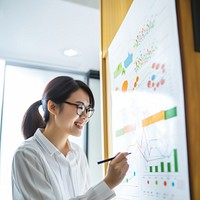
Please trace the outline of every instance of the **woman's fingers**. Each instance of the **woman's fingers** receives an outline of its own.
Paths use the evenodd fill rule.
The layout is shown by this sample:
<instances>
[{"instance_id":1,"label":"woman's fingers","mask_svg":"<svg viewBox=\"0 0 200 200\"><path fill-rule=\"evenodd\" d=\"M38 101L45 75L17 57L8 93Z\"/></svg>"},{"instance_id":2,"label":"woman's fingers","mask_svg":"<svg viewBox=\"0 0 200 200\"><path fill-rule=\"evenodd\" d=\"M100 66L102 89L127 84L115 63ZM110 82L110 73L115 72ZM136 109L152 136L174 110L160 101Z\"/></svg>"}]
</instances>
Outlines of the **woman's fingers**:
<instances>
[{"instance_id":1,"label":"woman's fingers","mask_svg":"<svg viewBox=\"0 0 200 200\"><path fill-rule=\"evenodd\" d=\"M127 156L131 153L125 152L121 152L123 153L118 153L114 159L113 158L112 163L118 163L122 161L123 160L127 160Z\"/></svg>"},{"instance_id":2,"label":"woman's fingers","mask_svg":"<svg viewBox=\"0 0 200 200\"><path fill-rule=\"evenodd\" d=\"M108 185L111 189L118 185L123 179L125 176L128 170L129 166L127 160L127 155L129 155L129 153L128 152L125 152L117 154L115 158L109 163L109 165L108 169L107 174L104 180Z\"/></svg>"}]
</instances>

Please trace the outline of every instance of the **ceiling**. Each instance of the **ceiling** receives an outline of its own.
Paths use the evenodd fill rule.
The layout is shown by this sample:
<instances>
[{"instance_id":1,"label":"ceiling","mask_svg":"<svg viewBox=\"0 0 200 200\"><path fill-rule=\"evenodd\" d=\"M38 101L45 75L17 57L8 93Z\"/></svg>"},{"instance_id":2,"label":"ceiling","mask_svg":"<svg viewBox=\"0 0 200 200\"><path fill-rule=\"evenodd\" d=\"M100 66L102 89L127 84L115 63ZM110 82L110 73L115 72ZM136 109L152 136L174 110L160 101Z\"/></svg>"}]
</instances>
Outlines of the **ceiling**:
<instances>
[{"instance_id":1,"label":"ceiling","mask_svg":"<svg viewBox=\"0 0 200 200\"><path fill-rule=\"evenodd\" d=\"M0 0L0 58L14 62L34 65L52 67L63 68L74 71L87 72L90 70L99 70L100 64L100 19L99 0ZM67 49L74 49L78 51L78 55L73 57L67 57L62 53Z\"/></svg>"}]
</instances>

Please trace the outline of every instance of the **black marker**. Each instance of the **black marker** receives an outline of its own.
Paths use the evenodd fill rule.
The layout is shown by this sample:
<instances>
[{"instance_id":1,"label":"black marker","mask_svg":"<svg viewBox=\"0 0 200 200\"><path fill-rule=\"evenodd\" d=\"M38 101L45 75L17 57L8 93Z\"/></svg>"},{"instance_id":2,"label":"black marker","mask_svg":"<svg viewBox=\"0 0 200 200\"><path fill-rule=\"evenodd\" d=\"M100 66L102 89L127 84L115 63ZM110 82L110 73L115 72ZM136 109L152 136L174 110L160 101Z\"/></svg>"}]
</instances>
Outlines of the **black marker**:
<instances>
[{"instance_id":1,"label":"black marker","mask_svg":"<svg viewBox=\"0 0 200 200\"><path fill-rule=\"evenodd\" d=\"M101 161L98 161L97 164L101 164L106 162L111 161L115 158L117 157L115 156ZM128 153L128 155L130 154L132 153Z\"/></svg>"}]
</instances>

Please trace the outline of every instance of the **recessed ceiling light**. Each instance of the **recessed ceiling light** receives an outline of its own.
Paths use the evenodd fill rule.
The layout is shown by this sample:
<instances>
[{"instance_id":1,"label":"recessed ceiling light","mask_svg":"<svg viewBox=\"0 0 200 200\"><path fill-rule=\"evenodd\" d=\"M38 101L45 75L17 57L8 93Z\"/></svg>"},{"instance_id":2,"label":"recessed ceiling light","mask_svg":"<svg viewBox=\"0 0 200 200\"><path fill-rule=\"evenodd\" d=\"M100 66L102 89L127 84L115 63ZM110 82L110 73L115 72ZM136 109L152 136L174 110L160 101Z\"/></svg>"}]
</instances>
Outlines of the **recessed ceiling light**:
<instances>
[{"instance_id":1,"label":"recessed ceiling light","mask_svg":"<svg viewBox=\"0 0 200 200\"><path fill-rule=\"evenodd\" d=\"M72 57L78 55L78 52L76 50L72 49L69 49L64 51L64 55L69 56L67 57Z\"/></svg>"}]
</instances>

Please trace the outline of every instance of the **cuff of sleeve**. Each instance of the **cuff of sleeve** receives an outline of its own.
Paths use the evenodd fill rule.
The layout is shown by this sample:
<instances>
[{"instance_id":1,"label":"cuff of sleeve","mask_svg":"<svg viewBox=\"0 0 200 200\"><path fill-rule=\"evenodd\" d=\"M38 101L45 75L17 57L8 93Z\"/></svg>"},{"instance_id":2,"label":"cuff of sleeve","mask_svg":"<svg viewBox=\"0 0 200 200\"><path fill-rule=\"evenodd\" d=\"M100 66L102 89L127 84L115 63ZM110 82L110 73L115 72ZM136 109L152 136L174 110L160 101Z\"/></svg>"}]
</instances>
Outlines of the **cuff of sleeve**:
<instances>
[{"instance_id":1,"label":"cuff of sleeve","mask_svg":"<svg viewBox=\"0 0 200 200\"><path fill-rule=\"evenodd\" d=\"M107 184L103 181L102 181L99 183L94 187L93 186L93 191L96 195L94 196L96 196L95 200L99 200L101 199L108 200L116 196L115 192L109 188Z\"/></svg>"}]
</instances>

